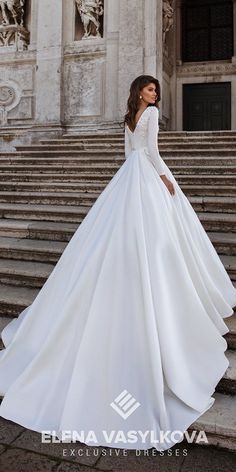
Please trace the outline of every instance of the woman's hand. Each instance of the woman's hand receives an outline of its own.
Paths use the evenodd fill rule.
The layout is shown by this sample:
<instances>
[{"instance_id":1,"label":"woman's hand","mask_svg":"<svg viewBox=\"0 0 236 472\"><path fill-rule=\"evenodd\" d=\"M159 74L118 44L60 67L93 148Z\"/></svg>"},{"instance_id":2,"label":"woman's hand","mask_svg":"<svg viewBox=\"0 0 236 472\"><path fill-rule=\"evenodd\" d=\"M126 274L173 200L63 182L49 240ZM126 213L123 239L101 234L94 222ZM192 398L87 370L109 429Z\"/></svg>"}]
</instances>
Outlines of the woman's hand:
<instances>
[{"instance_id":1,"label":"woman's hand","mask_svg":"<svg viewBox=\"0 0 236 472\"><path fill-rule=\"evenodd\" d=\"M171 194L174 195L175 193L174 185L173 184L166 176L167 175L162 175L160 176L163 181Z\"/></svg>"}]
</instances>

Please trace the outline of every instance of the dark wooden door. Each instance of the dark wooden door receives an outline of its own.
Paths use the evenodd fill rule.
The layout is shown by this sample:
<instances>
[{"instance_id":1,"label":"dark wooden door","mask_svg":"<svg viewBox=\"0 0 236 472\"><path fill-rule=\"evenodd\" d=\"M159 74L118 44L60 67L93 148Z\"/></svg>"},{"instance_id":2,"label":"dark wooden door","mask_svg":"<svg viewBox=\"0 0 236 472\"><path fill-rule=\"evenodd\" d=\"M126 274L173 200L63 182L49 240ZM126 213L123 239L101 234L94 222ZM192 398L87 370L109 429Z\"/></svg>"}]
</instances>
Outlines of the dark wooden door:
<instances>
[{"instance_id":1,"label":"dark wooden door","mask_svg":"<svg viewBox=\"0 0 236 472\"><path fill-rule=\"evenodd\" d=\"M231 130L231 82L222 82L220 83L188 84L183 84L183 130L190 131L222 130Z\"/></svg>"}]
</instances>

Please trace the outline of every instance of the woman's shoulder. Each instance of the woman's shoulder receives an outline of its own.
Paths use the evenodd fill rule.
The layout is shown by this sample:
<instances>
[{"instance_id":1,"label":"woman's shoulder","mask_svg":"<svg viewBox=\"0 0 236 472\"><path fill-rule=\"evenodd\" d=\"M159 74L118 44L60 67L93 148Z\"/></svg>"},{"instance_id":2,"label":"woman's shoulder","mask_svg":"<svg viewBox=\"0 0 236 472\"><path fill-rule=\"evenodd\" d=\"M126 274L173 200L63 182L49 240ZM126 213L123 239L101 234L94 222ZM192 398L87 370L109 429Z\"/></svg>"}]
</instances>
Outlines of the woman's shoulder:
<instances>
[{"instance_id":1,"label":"woman's shoulder","mask_svg":"<svg viewBox=\"0 0 236 472\"><path fill-rule=\"evenodd\" d=\"M125 121L124 127L124 131L127 132L129 131L129 128L127 123Z\"/></svg>"},{"instance_id":2,"label":"woman's shoulder","mask_svg":"<svg viewBox=\"0 0 236 472\"><path fill-rule=\"evenodd\" d=\"M154 115L159 116L159 110L156 106L152 105L147 107L151 110L149 112L151 116L151 113L154 117Z\"/></svg>"}]
</instances>

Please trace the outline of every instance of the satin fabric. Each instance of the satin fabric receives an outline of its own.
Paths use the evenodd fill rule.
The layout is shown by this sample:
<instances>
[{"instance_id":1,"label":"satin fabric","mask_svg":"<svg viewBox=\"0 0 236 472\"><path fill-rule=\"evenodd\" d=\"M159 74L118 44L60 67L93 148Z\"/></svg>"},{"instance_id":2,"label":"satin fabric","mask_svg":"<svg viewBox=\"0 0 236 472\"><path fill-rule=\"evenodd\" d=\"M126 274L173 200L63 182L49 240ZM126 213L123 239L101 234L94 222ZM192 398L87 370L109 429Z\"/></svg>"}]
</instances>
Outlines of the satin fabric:
<instances>
[{"instance_id":1,"label":"satin fabric","mask_svg":"<svg viewBox=\"0 0 236 472\"><path fill-rule=\"evenodd\" d=\"M74 234L46 282L31 305L5 327L1 333L5 348L0 354L0 394L4 396L0 409L0 415L35 431L54 430L59 438L63 430L94 431L96 441L83 440L86 444L133 449L145 449L153 447L159 450L167 449L179 441L175 438L153 443L150 433L144 442L138 434L135 441L117 441L117 435L108 443L103 432L122 431L127 440L130 431L155 431L156 438L161 438L161 431L184 431L198 418L213 405L215 387L224 374L229 364L225 354L228 345L222 336L229 331L223 319L232 315L236 300L236 291L219 257L194 210L167 166L157 153L155 159L161 159L160 173L164 172L174 184L175 196L171 195L158 173L146 138L151 114L157 114L146 109L133 135L126 127L126 159L94 204ZM140 404L125 420L111 405L124 390ZM130 146L127 152L127 138Z\"/></svg>"}]
</instances>

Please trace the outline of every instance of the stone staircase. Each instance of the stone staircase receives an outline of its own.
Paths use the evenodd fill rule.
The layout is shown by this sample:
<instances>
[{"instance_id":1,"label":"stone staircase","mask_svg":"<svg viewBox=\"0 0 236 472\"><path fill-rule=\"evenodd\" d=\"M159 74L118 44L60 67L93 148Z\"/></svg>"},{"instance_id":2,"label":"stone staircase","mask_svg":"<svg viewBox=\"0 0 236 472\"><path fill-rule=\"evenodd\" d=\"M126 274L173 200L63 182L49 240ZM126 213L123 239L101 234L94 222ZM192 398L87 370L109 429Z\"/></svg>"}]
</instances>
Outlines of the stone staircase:
<instances>
[{"instance_id":1,"label":"stone staircase","mask_svg":"<svg viewBox=\"0 0 236 472\"><path fill-rule=\"evenodd\" d=\"M10 153L0 152L0 330L34 300L38 292L47 279L70 239L101 192L124 161L124 138L122 133L87 133L79 136L66 135L59 139L44 140L37 144L26 146L17 146L16 151ZM236 131L216 132L159 132L159 151L198 215L234 284L236 283ZM230 363L228 370L217 386L214 406L190 427L195 430L205 430L209 443L236 451L236 316L224 320L231 331L225 336L228 343L228 349L226 353Z\"/></svg>"}]
</instances>

